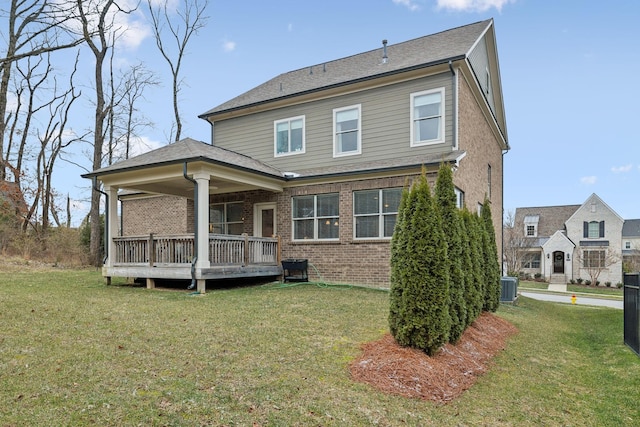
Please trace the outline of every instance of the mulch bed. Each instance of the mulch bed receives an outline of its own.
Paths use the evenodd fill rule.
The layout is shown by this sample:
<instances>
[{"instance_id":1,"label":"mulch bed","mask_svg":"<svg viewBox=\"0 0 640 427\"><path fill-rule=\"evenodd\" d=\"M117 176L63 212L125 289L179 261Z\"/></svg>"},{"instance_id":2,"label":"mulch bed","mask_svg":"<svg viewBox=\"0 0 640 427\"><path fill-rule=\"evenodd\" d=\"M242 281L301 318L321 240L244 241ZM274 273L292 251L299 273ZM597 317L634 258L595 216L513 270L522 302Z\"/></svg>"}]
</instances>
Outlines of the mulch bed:
<instances>
[{"instance_id":1,"label":"mulch bed","mask_svg":"<svg viewBox=\"0 0 640 427\"><path fill-rule=\"evenodd\" d=\"M442 403L450 402L472 386L478 377L488 370L494 356L505 348L507 338L518 332L517 328L498 316L485 312L464 332L458 343L444 345L432 358L422 351L399 346L391 335L387 334L379 340L362 345L363 354L349 366L352 378L356 381L366 383L383 392Z\"/></svg>"}]
</instances>

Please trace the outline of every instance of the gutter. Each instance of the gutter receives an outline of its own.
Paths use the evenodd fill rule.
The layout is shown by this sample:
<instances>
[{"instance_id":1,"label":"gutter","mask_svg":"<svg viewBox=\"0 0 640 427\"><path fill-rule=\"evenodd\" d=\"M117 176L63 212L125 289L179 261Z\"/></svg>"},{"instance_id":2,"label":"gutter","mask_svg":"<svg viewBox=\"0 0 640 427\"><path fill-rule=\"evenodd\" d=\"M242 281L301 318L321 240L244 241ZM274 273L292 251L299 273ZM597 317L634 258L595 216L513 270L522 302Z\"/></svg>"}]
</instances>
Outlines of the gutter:
<instances>
[{"instance_id":1,"label":"gutter","mask_svg":"<svg viewBox=\"0 0 640 427\"><path fill-rule=\"evenodd\" d=\"M457 97L458 99L457 77L456 73L453 67L452 60L449 60L448 64L452 75L452 79L453 103L452 108L453 112L452 117L452 122L453 120L452 126L453 140L455 148L458 149L457 130Z\"/></svg>"},{"instance_id":2,"label":"gutter","mask_svg":"<svg viewBox=\"0 0 640 427\"><path fill-rule=\"evenodd\" d=\"M186 160L183 164L183 174L184 178L194 184L194 253L191 264L191 283L187 289L191 290L196 288L196 280L195 265L197 261L197 257L199 244L198 237L198 184L196 180L192 178L187 175L187 163Z\"/></svg>"},{"instance_id":3,"label":"gutter","mask_svg":"<svg viewBox=\"0 0 640 427\"><path fill-rule=\"evenodd\" d=\"M98 192L105 196L105 205L106 203L105 212L105 220L103 241L104 249L104 254L102 262L103 266L108 258L108 253L109 243L107 237L108 237L109 223L109 195L105 192L100 189L97 183L97 178L95 175L92 180L93 182L93 189Z\"/></svg>"}]
</instances>

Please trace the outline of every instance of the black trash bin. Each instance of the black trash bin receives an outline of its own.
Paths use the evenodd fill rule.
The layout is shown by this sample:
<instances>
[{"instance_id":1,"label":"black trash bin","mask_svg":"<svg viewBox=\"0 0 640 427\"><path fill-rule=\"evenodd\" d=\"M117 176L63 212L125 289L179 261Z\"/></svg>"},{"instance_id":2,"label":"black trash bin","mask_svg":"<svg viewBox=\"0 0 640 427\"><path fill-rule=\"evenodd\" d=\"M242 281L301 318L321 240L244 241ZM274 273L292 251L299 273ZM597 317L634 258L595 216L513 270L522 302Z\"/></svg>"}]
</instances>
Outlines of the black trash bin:
<instances>
[{"instance_id":1,"label":"black trash bin","mask_svg":"<svg viewBox=\"0 0 640 427\"><path fill-rule=\"evenodd\" d=\"M290 281L299 282L308 282L308 259L286 259L282 261L283 275L283 280L286 282Z\"/></svg>"}]
</instances>

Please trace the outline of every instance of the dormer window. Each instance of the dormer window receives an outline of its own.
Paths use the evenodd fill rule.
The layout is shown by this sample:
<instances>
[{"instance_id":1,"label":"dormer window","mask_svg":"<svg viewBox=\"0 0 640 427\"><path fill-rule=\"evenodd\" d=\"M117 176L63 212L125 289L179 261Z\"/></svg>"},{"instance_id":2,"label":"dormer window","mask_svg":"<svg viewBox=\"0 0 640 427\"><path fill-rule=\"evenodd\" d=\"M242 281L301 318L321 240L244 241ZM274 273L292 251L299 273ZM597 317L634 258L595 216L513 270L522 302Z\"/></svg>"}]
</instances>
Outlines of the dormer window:
<instances>
[{"instance_id":1,"label":"dormer window","mask_svg":"<svg viewBox=\"0 0 640 427\"><path fill-rule=\"evenodd\" d=\"M524 232L526 237L538 237L538 229L539 215L527 215L524 219L524 224L525 228Z\"/></svg>"},{"instance_id":2,"label":"dormer window","mask_svg":"<svg viewBox=\"0 0 640 427\"><path fill-rule=\"evenodd\" d=\"M411 120L412 124L411 131L411 146L417 146L437 143L441 143L445 141L443 125L444 112L445 110L444 106L445 92L443 87L438 89L425 91L411 94Z\"/></svg>"}]
</instances>

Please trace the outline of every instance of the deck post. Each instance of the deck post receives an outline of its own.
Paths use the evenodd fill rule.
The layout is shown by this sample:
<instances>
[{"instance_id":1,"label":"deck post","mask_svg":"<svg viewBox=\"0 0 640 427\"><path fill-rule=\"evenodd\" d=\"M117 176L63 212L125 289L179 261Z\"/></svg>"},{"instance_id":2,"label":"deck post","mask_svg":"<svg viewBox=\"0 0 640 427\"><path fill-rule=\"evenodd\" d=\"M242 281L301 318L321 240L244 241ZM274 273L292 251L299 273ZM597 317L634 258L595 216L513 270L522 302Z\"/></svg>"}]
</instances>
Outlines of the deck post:
<instances>
[{"instance_id":1,"label":"deck post","mask_svg":"<svg viewBox=\"0 0 640 427\"><path fill-rule=\"evenodd\" d=\"M153 267L155 263L155 252L153 234L152 232L149 236L147 248L148 253L149 267Z\"/></svg>"},{"instance_id":2,"label":"deck post","mask_svg":"<svg viewBox=\"0 0 640 427\"><path fill-rule=\"evenodd\" d=\"M242 235L244 238L244 247L243 262L243 266L245 266L249 265L250 261L249 256L250 255L249 250L249 237L247 233L243 233Z\"/></svg>"}]
</instances>

